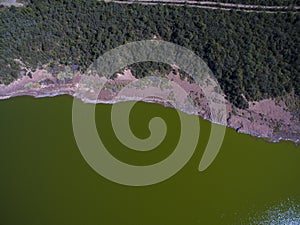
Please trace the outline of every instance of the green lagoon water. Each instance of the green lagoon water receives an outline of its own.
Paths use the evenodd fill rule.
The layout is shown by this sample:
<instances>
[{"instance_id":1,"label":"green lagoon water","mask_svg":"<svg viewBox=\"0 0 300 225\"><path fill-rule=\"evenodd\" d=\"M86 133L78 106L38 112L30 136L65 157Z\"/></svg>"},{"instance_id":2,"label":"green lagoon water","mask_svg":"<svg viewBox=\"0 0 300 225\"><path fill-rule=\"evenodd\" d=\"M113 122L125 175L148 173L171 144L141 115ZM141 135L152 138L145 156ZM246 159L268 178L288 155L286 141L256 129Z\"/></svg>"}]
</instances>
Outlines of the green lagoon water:
<instances>
[{"instance_id":1,"label":"green lagoon water","mask_svg":"<svg viewBox=\"0 0 300 225\"><path fill-rule=\"evenodd\" d=\"M289 142L269 143L263 140L236 133L233 129L228 129L220 152L213 164L205 171L200 173L197 169L207 142L210 130L210 122L201 120L201 132L198 147L190 161L181 171L171 178L161 183L145 187L130 187L117 184L107 180L92 170L82 157L74 139L72 128L72 98L67 95L53 98L36 99L29 97L21 97L0 101L0 225L192 225L196 224L211 225L260 224L300 224L300 148ZM133 131L138 137L145 138L150 134L147 129L149 120L154 116L163 117L168 125L168 133L162 144L156 149L147 153L135 152L123 146L116 138L111 127L110 116L111 105L98 105L95 117L101 138L114 156L122 161L138 165L150 164L160 161L168 156L176 145L179 135L180 125L176 111L159 105L143 103L138 103L132 111L130 123Z\"/></svg>"}]
</instances>

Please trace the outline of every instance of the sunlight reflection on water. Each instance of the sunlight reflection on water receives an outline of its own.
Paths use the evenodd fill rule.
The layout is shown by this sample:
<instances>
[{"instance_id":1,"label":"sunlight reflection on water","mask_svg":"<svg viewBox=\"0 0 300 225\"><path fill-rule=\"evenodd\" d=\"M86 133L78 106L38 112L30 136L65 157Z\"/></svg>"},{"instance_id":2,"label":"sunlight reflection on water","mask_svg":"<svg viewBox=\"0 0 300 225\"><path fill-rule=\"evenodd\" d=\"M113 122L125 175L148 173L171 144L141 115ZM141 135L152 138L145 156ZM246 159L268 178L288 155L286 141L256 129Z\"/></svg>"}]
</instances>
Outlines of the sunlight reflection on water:
<instances>
[{"instance_id":1,"label":"sunlight reflection on water","mask_svg":"<svg viewBox=\"0 0 300 225\"><path fill-rule=\"evenodd\" d=\"M280 203L268 208L267 210L260 214L256 214L253 216L249 217L248 223L246 224L269 225L299 225L300 223L300 204L294 203L296 202L288 198L288 200L281 202Z\"/></svg>"}]
</instances>

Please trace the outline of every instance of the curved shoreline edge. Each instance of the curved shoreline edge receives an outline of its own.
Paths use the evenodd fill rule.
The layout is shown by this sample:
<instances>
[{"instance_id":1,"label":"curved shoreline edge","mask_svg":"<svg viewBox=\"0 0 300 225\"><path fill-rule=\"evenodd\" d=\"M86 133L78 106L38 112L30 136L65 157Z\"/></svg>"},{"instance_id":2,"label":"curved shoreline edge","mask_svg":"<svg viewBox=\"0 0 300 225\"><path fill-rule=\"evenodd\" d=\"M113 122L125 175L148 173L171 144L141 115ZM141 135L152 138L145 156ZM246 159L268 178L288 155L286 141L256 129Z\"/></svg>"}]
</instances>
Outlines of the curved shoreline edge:
<instances>
[{"instance_id":1,"label":"curved shoreline edge","mask_svg":"<svg viewBox=\"0 0 300 225\"><path fill-rule=\"evenodd\" d=\"M77 72L73 74L62 72L60 76L56 76L45 69L41 69L31 73L31 76L25 76L7 85L0 85L0 99L8 99L19 96L31 96L35 98L50 97L61 95L69 95L81 100L85 103L96 104L112 104L129 101L141 101L154 103L173 108L185 113L195 115L209 121L214 124L219 124L211 119L211 112L208 102L201 87L195 83L192 83L186 79L181 79L179 75L171 73L165 78L173 82L185 91L188 96L195 106L197 110L192 113L186 109L173 106L168 102L157 99L148 99L153 97L151 90L145 91L141 89L145 94L143 98L136 99L136 94L134 89L129 90L129 95L123 96L118 96L123 89L140 80L135 78L132 74L130 70L127 70L113 79L108 79L104 77L87 75ZM278 142L282 140L294 142L296 144L300 143L300 118L298 114L294 114L287 105L285 100L266 99L256 102L249 102L249 108L244 110L234 107L230 102L226 101L226 124L220 124L233 129L240 133L248 134L252 136L265 139L270 142ZM289 100L294 103L294 98ZM80 88L83 92L78 91Z\"/></svg>"},{"instance_id":2,"label":"curved shoreline edge","mask_svg":"<svg viewBox=\"0 0 300 225\"><path fill-rule=\"evenodd\" d=\"M286 138L278 136L272 137L271 137L264 135L259 135L251 133L251 131L247 132L244 131L246 130L239 130L234 127L214 122L208 117L203 117L197 114L193 114L185 111L182 109L177 109L169 105L163 103L156 100L146 99L137 99L131 98L119 100L91 100L86 98L84 99L79 97L72 91L63 91L55 90L55 91L47 93L41 93L35 92L36 94L31 93L33 92L19 94L17 93L10 95L4 96L0 96L0 100L6 100L11 99L17 97L22 97L26 96L36 98L34 99L43 98L48 98L66 95L70 96L79 100L86 104L115 104L132 101L138 101L148 103L157 104L161 105L165 107L172 108L179 111L187 114L201 117L202 119L211 122L209 123L217 124L222 126L226 126L228 128L233 129L238 133L249 135L256 138L262 139L268 142L277 143L284 141L292 142L297 146L298 146L300 142L300 138Z\"/></svg>"}]
</instances>

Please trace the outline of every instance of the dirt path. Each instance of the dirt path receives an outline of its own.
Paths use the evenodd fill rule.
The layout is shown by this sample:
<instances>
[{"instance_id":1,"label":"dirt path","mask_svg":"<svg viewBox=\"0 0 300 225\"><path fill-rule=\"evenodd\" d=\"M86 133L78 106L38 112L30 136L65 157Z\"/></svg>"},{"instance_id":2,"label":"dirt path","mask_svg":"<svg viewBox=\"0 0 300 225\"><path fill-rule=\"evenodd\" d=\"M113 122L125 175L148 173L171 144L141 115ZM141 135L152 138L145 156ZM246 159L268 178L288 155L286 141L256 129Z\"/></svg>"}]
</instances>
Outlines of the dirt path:
<instances>
[{"instance_id":1,"label":"dirt path","mask_svg":"<svg viewBox=\"0 0 300 225\"><path fill-rule=\"evenodd\" d=\"M230 10L249 12L253 12L260 13L262 12L267 13L288 13L286 12L300 13L297 11L295 11L300 9L300 6L295 6L291 7L285 6L267 6L255 5L241 4L227 3L207 1L197 1L175 0L134 0L136 1L128 0L123 1L115 0L105 0L105 2L113 2L127 4L132 4L136 3L148 5L154 5L158 4L169 5L181 6L185 5L190 7L194 7L208 9L216 9L229 11Z\"/></svg>"},{"instance_id":2,"label":"dirt path","mask_svg":"<svg viewBox=\"0 0 300 225\"><path fill-rule=\"evenodd\" d=\"M0 5L7 6L13 6L11 5L18 7L23 6L23 3L18 2L15 0L0 0Z\"/></svg>"}]
</instances>

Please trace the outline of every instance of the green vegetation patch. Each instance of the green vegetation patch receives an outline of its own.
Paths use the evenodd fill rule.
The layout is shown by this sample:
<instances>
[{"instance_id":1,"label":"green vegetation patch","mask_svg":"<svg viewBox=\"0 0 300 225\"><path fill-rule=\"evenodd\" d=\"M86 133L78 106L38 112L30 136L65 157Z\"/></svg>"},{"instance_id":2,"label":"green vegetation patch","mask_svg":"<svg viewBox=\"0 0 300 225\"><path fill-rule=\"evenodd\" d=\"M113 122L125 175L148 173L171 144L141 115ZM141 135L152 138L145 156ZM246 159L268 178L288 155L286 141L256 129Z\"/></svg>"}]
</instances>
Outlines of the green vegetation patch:
<instances>
[{"instance_id":1,"label":"green vegetation patch","mask_svg":"<svg viewBox=\"0 0 300 225\"><path fill-rule=\"evenodd\" d=\"M247 100L256 100L284 95L293 91L299 96L300 90L300 61L299 57L300 29L299 14L295 13L272 14L262 13L251 13L201 9L197 8L155 5L150 6L135 4L122 4L99 2L95 0L52 0L32 0L29 4L22 8L11 7L0 10L0 83L9 83L19 76L19 68L13 59L21 59L28 67L37 68L46 63L72 65L77 65L83 71L100 55L111 49L128 42L149 39L156 37L191 49L205 61L212 70L230 101L240 108L247 107ZM137 66L133 73L138 77L149 74L140 71L141 67Z\"/></svg>"}]
</instances>

